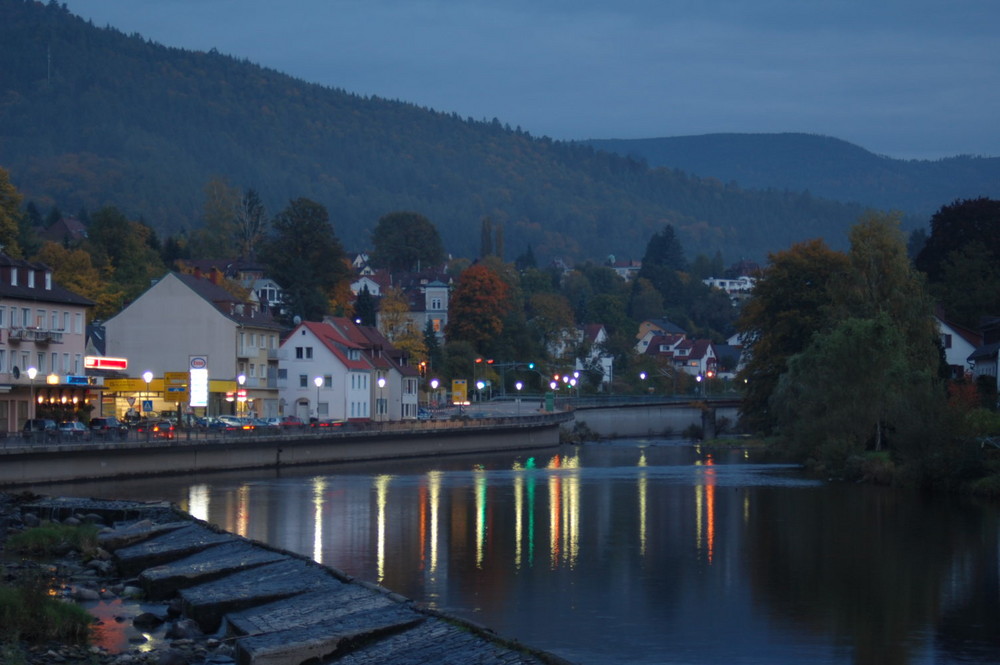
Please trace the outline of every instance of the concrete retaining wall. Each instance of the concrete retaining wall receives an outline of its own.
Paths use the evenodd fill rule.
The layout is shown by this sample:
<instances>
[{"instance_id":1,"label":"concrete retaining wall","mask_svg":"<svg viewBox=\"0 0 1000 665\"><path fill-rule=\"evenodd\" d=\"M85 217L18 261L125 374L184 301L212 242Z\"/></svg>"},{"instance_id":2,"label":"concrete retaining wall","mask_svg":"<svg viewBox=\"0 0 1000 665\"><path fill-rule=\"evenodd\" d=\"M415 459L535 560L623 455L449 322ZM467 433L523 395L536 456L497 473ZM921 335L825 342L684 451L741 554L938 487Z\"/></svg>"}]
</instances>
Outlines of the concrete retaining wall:
<instances>
[{"instance_id":1,"label":"concrete retaining wall","mask_svg":"<svg viewBox=\"0 0 1000 665\"><path fill-rule=\"evenodd\" d=\"M451 424L438 429L428 427L407 431L345 433L328 436L227 436L212 440L195 440L106 442L12 447L0 450L0 487L76 480L306 465L378 459L476 453L552 447L559 445L559 426L572 419L572 413L532 416L529 422L493 422L456 427Z\"/></svg>"}]
</instances>

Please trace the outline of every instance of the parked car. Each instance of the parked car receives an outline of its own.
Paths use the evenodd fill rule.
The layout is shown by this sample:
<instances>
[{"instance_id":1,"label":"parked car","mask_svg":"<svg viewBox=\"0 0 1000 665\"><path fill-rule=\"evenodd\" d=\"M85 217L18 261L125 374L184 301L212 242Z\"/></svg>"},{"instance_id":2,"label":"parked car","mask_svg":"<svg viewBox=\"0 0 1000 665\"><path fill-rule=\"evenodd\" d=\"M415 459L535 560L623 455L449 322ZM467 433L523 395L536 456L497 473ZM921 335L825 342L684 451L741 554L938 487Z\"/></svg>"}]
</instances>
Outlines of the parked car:
<instances>
[{"instance_id":1,"label":"parked car","mask_svg":"<svg viewBox=\"0 0 1000 665\"><path fill-rule=\"evenodd\" d=\"M421 421L425 421L432 420L433 416L431 412L427 409L422 407L418 409L417 419Z\"/></svg>"},{"instance_id":2,"label":"parked car","mask_svg":"<svg viewBox=\"0 0 1000 665\"><path fill-rule=\"evenodd\" d=\"M117 437L124 438L128 432L128 426L112 415L107 417L95 417L90 420L90 429L93 434L104 437Z\"/></svg>"},{"instance_id":3,"label":"parked car","mask_svg":"<svg viewBox=\"0 0 1000 665\"><path fill-rule=\"evenodd\" d=\"M90 434L90 430L78 421L66 421L59 424L58 431L62 437L84 438Z\"/></svg>"},{"instance_id":4,"label":"parked car","mask_svg":"<svg viewBox=\"0 0 1000 665\"><path fill-rule=\"evenodd\" d=\"M276 429L282 426L280 419L271 417L273 418L261 418L256 420L255 423L256 427L261 428L274 428Z\"/></svg>"},{"instance_id":5,"label":"parked car","mask_svg":"<svg viewBox=\"0 0 1000 665\"><path fill-rule=\"evenodd\" d=\"M137 427L137 431L140 437L159 438L172 439L175 435L175 426L170 420L150 420L140 421Z\"/></svg>"},{"instance_id":6,"label":"parked car","mask_svg":"<svg viewBox=\"0 0 1000 665\"><path fill-rule=\"evenodd\" d=\"M24 434L30 434L43 433L56 434L58 429L55 421L50 419L28 419L25 423L23 430Z\"/></svg>"},{"instance_id":7,"label":"parked car","mask_svg":"<svg viewBox=\"0 0 1000 665\"><path fill-rule=\"evenodd\" d=\"M292 415L282 417L281 422L282 427L290 427L294 428L299 427L304 427L305 425L302 419L296 416Z\"/></svg>"},{"instance_id":8,"label":"parked car","mask_svg":"<svg viewBox=\"0 0 1000 665\"><path fill-rule=\"evenodd\" d=\"M311 418L310 423L311 427L318 428L336 428L343 427L345 421L330 419L321 419Z\"/></svg>"}]
</instances>

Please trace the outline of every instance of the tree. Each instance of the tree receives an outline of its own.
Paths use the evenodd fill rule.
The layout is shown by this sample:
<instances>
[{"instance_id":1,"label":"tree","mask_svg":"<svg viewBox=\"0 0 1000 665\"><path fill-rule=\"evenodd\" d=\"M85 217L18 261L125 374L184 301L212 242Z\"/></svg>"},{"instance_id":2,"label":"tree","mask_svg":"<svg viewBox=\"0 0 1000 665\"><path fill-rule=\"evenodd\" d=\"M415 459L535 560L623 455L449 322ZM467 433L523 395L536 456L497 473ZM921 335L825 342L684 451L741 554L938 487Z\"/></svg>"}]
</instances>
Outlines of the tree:
<instances>
[{"instance_id":1,"label":"tree","mask_svg":"<svg viewBox=\"0 0 1000 665\"><path fill-rule=\"evenodd\" d=\"M119 287L126 301L133 299L147 289L152 279L161 277L165 270L158 252L149 244L155 235L152 229L141 222L129 220L123 213L113 206L107 206L92 214L84 249L89 251L94 264L108 280Z\"/></svg>"},{"instance_id":2,"label":"tree","mask_svg":"<svg viewBox=\"0 0 1000 665\"><path fill-rule=\"evenodd\" d=\"M414 270L420 267L437 267L445 262L446 256L440 236L432 222L422 215L412 212L394 212L380 217L372 234L373 249L370 262L377 267L385 268L393 272L403 270Z\"/></svg>"},{"instance_id":3,"label":"tree","mask_svg":"<svg viewBox=\"0 0 1000 665\"><path fill-rule=\"evenodd\" d=\"M117 312L112 303L107 301L108 285L98 269L92 263L90 254L82 249L67 249L58 243L46 242L32 260L41 262L52 267L54 281L65 288L97 303L97 311L91 313L97 318L105 318Z\"/></svg>"},{"instance_id":4,"label":"tree","mask_svg":"<svg viewBox=\"0 0 1000 665\"><path fill-rule=\"evenodd\" d=\"M257 192L253 189L248 189L240 199L235 211L235 229L239 245L240 256L246 258L254 258L256 247L266 233L267 221L265 208Z\"/></svg>"},{"instance_id":5,"label":"tree","mask_svg":"<svg viewBox=\"0 0 1000 665\"><path fill-rule=\"evenodd\" d=\"M770 408L770 399L791 357L805 350L815 333L825 327L827 320L827 309L831 303L830 283L834 276L841 274L848 268L847 255L829 249L821 239L794 245L787 250L770 255L769 263L755 287L752 298L746 304L737 323L744 349L746 363L739 375L746 387L741 413L747 424L757 431L770 432L777 422Z\"/></svg>"},{"instance_id":6,"label":"tree","mask_svg":"<svg viewBox=\"0 0 1000 665\"><path fill-rule=\"evenodd\" d=\"M330 223L326 209L321 205L305 198L299 198L294 200L273 219L268 240L260 247L260 259L268 266L271 276L284 288L286 317L290 322L296 315L305 320L318 321L327 313L330 299L335 293L338 285L350 276L343 249Z\"/></svg>"},{"instance_id":7,"label":"tree","mask_svg":"<svg viewBox=\"0 0 1000 665\"><path fill-rule=\"evenodd\" d=\"M463 340L469 342L480 352L484 351L489 343L503 332L503 318L510 308L509 298L509 287L495 272L481 264L474 264L461 273L449 303L449 320L446 330L446 335L449 340Z\"/></svg>"},{"instance_id":8,"label":"tree","mask_svg":"<svg viewBox=\"0 0 1000 665\"><path fill-rule=\"evenodd\" d=\"M22 217L20 210L22 196L10 181L8 172L0 166L0 250L10 256L17 258L21 257L21 248L18 242Z\"/></svg>"},{"instance_id":9,"label":"tree","mask_svg":"<svg viewBox=\"0 0 1000 665\"><path fill-rule=\"evenodd\" d=\"M922 280L909 261L898 218L871 213L863 217L850 231L851 246L846 270L831 276L830 305L824 309L826 320L802 351L790 357L770 402L782 431L793 441L818 446L819 459L842 465L849 457L869 449L881 451L891 436L893 449L900 451L917 448L929 433L908 429L906 424L930 413L940 413L946 394L937 378L938 352L930 302Z\"/></svg>"},{"instance_id":10,"label":"tree","mask_svg":"<svg viewBox=\"0 0 1000 665\"><path fill-rule=\"evenodd\" d=\"M216 177L208 181L204 188L204 209L203 213L204 223L203 227L193 235L196 255L205 258L219 258L229 256L234 252L234 243L237 233L235 212L241 201L240 189L232 186L222 177Z\"/></svg>"},{"instance_id":11,"label":"tree","mask_svg":"<svg viewBox=\"0 0 1000 665\"><path fill-rule=\"evenodd\" d=\"M378 329L389 341L394 342L404 333L411 320L409 316L410 309L405 293L400 289L390 286L380 300L378 318Z\"/></svg>"},{"instance_id":12,"label":"tree","mask_svg":"<svg viewBox=\"0 0 1000 665\"><path fill-rule=\"evenodd\" d=\"M564 296L550 293L540 293L532 295L529 301L530 313L528 324L542 348L550 353L553 349L557 349L560 343L568 345L562 351L567 352L573 350L568 343L576 329L576 324L572 309Z\"/></svg>"},{"instance_id":13,"label":"tree","mask_svg":"<svg viewBox=\"0 0 1000 665\"><path fill-rule=\"evenodd\" d=\"M370 292L367 285L363 285L354 303L354 318L359 321L361 325L366 326L375 327L377 322L377 306L376 299Z\"/></svg>"},{"instance_id":14,"label":"tree","mask_svg":"<svg viewBox=\"0 0 1000 665\"><path fill-rule=\"evenodd\" d=\"M961 249L970 242L975 241L983 242L993 257L1000 258L1000 201L981 197L976 199L957 201L940 209L931 219L931 233L916 259L917 268L927 274L932 283L939 281L944 263L951 252Z\"/></svg>"}]
</instances>

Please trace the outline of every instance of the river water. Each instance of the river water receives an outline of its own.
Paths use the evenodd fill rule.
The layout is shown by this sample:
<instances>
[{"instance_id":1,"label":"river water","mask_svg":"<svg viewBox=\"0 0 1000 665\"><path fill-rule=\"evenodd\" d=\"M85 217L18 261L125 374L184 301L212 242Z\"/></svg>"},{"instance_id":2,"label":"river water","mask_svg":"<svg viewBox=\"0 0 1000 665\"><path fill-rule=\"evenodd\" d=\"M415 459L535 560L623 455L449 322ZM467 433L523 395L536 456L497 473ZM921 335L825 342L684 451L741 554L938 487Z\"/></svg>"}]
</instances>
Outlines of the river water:
<instances>
[{"instance_id":1,"label":"river water","mask_svg":"<svg viewBox=\"0 0 1000 665\"><path fill-rule=\"evenodd\" d=\"M842 664L1000 663L1000 504L804 479L793 467L760 463L741 451L711 452L673 440L621 440L527 453L393 461L264 472L33 487L44 494L173 501L186 510L229 531L303 554L361 579L377 582L418 602L484 624L501 634L583 665L617 663Z\"/></svg>"}]
</instances>

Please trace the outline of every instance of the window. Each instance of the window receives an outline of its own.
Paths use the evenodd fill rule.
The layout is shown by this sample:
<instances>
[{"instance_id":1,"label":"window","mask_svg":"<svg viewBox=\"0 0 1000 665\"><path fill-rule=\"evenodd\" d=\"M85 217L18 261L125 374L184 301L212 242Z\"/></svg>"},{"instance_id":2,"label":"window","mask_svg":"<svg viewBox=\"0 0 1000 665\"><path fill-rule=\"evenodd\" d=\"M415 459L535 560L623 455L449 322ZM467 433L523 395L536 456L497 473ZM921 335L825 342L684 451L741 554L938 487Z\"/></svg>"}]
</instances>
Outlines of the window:
<instances>
[{"instance_id":1,"label":"window","mask_svg":"<svg viewBox=\"0 0 1000 665\"><path fill-rule=\"evenodd\" d=\"M948 334L942 335L942 340L943 348L948 349L952 348L952 335Z\"/></svg>"},{"instance_id":2,"label":"window","mask_svg":"<svg viewBox=\"0 0 1000 665\"><path fill-rule=\"evenodd\" d=\"M0 328L6 327L6 306L0 306Z\"/></svg>"},{"instance_id":3,"label":"window","mask_svg":"<svg viewBox=\"0 0 1000 665\"><path fill-rule=\"evenodd\" d=\"M300 374L299 377L299 386L303 388L309 387L308 386L308 376L304 374Z\"/></svg>"},{"instance_id":4,"label":"window","mask_svg":"<svg viewBox=\"0 0 1000 665\"><path fill-rule=\"evenodd\" d=\"M51 324L49 330L58 330L59 313L56 311L51 311L50 318Z\"/></svg>"},{"instance_id":5,"label":"window","mask_svg":"<svg viewBox=\"0 0 1000 665\"><path fill-rule=\"evenodd\" d=\"M35 288L35 271L28 269L28 282L27 286L30 288Z\"/></svg>"},{"instance_id":6,"label":"window","mask_svg":"<svg viewBox=\"0 0 1000 665\"><path fill-rule=\"evenodd\" d=\"M287 380L287 369L283 368L279 368L278 371L277 376L279 380Z\"/></svg>"},{"instance_id":7,"label":"window","mask_svg":"<svg viewBox=\"0 0 1000 665\"><path fill-rule=\"evenodd\" d=\"M74 327L73 332L77 334L83 334L83 322L82 313L78 312L74 314Z\"/></svg>"},{"instance_id":8,"label":"window","mask_svg":"<svg viewBox=\"0 0 1000 665\"><path fill-rule=\"evenodd\" d=\"M63 373L67 374L71 373L70 358L70 353L63 353Z\"/></svg>"},{"instance_id":9,"label":"window","mask_svg":"<svg viewBox=\"0 0 1000 665\"><path fill-rule=\"evenodd\" d=\"M306 354L306 359L312 359L313 357L313 348L311 347L307 347L305 348Z\"/></svg>"},{"instance_id":10,"label":"window","mask_svg":"<svg viewBox=\"0 0 1000 665\"><path fill-rule=\"evenodd\" d=\"M48 373L45 367L45 357L46 357L44 352L37 352L37 361L35 366L38 371L39 375L46 374Z\"/></svg>"},{"instance_id":11,"label":"window","mask_svg":"<svg viewBox=\"0 0 1000 665\"><path fill-rule=\"evenodd\" d=\"M251 333L249 337L249 346L251 347L255 347L256 345L256 335L255 333ZM251 368L251 373L252 375L253 371Z\"/></svg>"},{"instance_id":12,"label":"window","mask_svg":"<svg viewBox=\"0 0 1000 665\"><path fill-rule=\"evenodd\" d=\"M431 303L431 310L440 310L442 307L442 302L440 298L432 298Z\"/></svg>"},{"instance_id":13,"label":"window","mask_svg":"<svg viewBox=\"0 0 1000 665\"><path fill-rule=\"evenodd\" d=\"M432 328L435 333L440 333L442 328L442 323L441 319L435 319L432 319Z\"/></svg>"},{"instance_id":14,"label":"window","mask_svg":"<svg viewBox=\"0 0 1000 665\"><path fill-rule=\"evenodd\" d=\"M57 373L59 369L58 362L59 358L59 354L56 352L52 352L50 358L50 368L52 373Z\"/></svg>"},{"instance_id":15,"label":"window","mask_svg":"<svg viewBox=\"0 0 1000 665\"><path fill-rule=\"evenodd\" d=\"M255 374L255 365L254 363L250 363L249 368L249 376L254 378Z\"/></svg>"},{"instance_id":16,"label":"window","mask_svg":"<svg viewBox=\"0 0 1000 665\"><path fill-rule=\"evenodd\" d=\"M63 312L63 323L62 330L66 332L70 332L70 312Z\"/></svg>"},{"instance_id":17,"label":"window","mask_svg":"<svg viewBox=\"0 0 1000 665\"><path fill-rule=\"evenodd\" d=\"M81 371L82 355L80 354L75 354L74 356L73 375L79 375L83 372Z\"/></svg>"},{"instance_id":18,"label":"window","mask_svg":"<svg viewBox=\"0 0 1000 665\"><path fill-rule=\"evenodd\" d=\"M304 348L302 347L295 347L295 355L296 359L303 359L304 357Z\"/></svg>"},{"instance_id":19,"label":"window","mask_svg":"<svg viewBox=\"0 0 1000 665\"><path fill-rule=\"evenodd\" d=\"M7 351L0 349L0 373L6 372L6 352Z\"/></svg>"},{"instance_id":20,"label":"window","mask_svg":"<svg viewBox=\"0 0 1000 665\"><path fill-rule=\"evenodd\" d=\"M332 376L330 375L325 375L324 378L324 387L328 388L332 388L333 386Z\"/></svg>"},{"instance_id":21,"label":"window","mask_svg":"<svg viewBox=\"0 0 1000 665\"><path fill-rule=\"evenodd\" d=\"M11 286L18 286L18 269L15 267L11 267Z\"/></svg>"},{"instance_id":22,"label":"window","mask_svg":"<svg viewBox=\"0 0 1000 665\"><path fill-rule=\"evenodd\" d=\"M44 281L45 285L44 287L47 291L52 289L52 272L46 272Z\"/></svg>"}]
</instances>

